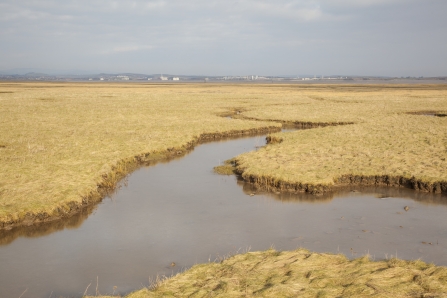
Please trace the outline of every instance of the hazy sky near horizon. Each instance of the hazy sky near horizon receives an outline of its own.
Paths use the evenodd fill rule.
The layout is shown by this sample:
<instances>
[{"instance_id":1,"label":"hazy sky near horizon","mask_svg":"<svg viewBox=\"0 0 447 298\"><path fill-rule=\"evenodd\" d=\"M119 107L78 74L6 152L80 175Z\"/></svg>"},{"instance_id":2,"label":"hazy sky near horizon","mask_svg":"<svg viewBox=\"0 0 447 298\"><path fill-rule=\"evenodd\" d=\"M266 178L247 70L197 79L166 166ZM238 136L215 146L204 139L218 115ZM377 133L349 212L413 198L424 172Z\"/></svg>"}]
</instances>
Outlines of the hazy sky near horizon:
<instances>
[{"instance_id":1,"label":"hazy sky near horizon","mask_svg":"<svg viewBox=\"0 0 447 298\"><path fill-rule=\"evenodd\" d=\"M206 0L158 0L142 1L66 0L62 1L50 0L1 0L0 5L0 70L19 68L38 68L56 71L123 72L208 75L298 75L302 74L323 75L447 76L447 0L437 0L232 0L226 1Z\"/></svg>"}]
</instances>

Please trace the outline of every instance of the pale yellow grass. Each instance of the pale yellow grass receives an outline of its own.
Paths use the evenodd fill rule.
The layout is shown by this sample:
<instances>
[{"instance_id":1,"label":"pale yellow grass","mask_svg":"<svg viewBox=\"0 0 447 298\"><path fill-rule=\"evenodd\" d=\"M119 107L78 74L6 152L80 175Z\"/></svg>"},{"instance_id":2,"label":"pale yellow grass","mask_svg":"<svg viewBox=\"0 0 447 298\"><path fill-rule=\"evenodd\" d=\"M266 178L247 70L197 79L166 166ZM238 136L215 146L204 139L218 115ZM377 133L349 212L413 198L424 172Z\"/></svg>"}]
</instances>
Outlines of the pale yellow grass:
<instances>
[{"instance_id":1,"label":"pale yellow grass","mask_svg":"<svg viewBox=\"0 0 447 298\"><path fill-rule=\"evenodd\" d=\"M294 251L286 252L279 252L272 250L236 255L220 263L212 263L197 265L185 272L159 283L154 289L143 289L128 295L127 298L179 297L447 297L447 268L434 266L420 261L406 261L395 259L373 262L366 257L349 261L345 256L310 252L304 249Z\"/></svg>"}]
</instances>

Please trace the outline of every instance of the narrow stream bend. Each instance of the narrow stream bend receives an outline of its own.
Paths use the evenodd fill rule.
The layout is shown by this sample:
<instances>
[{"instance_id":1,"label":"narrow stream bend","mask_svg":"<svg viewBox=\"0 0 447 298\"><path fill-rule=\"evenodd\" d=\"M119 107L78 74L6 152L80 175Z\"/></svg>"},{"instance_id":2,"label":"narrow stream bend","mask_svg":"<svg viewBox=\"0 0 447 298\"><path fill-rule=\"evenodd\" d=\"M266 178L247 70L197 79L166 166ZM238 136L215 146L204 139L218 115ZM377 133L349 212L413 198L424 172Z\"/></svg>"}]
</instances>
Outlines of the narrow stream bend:
<instances>
[{"instance_id":1,"label":"narrow stream bend","mask_svg":"<svg viewBox=\"0 0 447 298\"><path fill-rule=\"evenodd\" d=\"M170 275L196 264L215 260L232 253L267 249L273 246L279 250L290 250L301 247L320 252L343 253L350 257L358 257L368 253L377 260L397 256L404 259L420 259L440 265L447 265L447 198L441 195L420 193L409 189L356 188L325 196L261 193L251 196L255 189L232 176L221 176L213 173L212 168L225 160L265 144L265 135L203 144L184 157L167 163L139 169L128 177L126 185L96 207L56 227L44 226L31 230L13 230L10 235L2 234L0 241L0 297L18 297L26 290L22 297L81 297L89 285L88 294L95 294L97 285L101 294L124 294L147 285L159 275ZM407 212L404 206L411 207Z\"/></svg>"}]
</instances>

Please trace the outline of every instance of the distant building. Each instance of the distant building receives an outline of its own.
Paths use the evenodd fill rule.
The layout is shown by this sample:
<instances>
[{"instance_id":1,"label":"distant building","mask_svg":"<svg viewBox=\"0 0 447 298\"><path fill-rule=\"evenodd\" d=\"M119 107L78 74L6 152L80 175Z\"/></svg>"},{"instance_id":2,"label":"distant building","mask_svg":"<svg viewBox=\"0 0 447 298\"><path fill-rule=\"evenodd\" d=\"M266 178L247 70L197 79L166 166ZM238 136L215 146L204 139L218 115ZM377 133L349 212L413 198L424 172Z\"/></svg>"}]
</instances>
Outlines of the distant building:
<instances>
[{"instance_id":1,"label":"distant building","mask_svg":"<svg viewBox=\"0 0 447 298\"><path fill-rule=\"evenodd\" d=\"M100 81L104 81L104 78L100 78Z\"/></svg>"},{"instance_id":2,"label":"distant building","mask_svg":"<svg viewBox=\"0 0 447 298\"><path fill-rule=\"evenodd\" d=\"M172 80L175 81L179 81L179 77L173 77Z\"/></svg>"},{"instance_id":3,"label":"distant building","mask_svg":"<svg viewBox=\"0 0 447 298\"><path fill-rule=\"evenodd\" d=\"M162 75L158 78L163 81L167 81L168 79L168 77L165 77Z\"/></svg>"},{"instance_id":4,"label":"distant building","mask_svg":"<svg viewBox=\"0 0 447 298\"><path fill-rule=\"evenodd\" d=\"M119 79L124 80L129 80L130 78L128 76L120 75L116 77Z\"/></svg>"}]
</instances>

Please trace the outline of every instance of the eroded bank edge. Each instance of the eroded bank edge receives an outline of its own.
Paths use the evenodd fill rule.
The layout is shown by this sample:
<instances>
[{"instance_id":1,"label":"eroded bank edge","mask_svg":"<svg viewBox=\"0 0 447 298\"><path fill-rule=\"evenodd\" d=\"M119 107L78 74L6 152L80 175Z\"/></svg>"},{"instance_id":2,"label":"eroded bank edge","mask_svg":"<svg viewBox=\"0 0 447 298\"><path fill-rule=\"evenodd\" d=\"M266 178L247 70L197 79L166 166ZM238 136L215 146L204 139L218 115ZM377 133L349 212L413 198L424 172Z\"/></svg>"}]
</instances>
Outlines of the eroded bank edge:
<instances>
[{"instance_id":1,"label":"eroded bank edge","mask_svg":"<svg viewBox=\"0 0 447 298\"><path fill-rule=\"evenodd\" d=\"M337 188L349 186L375 186L398 187L403 187L415 190L420 191L438 194L447 194L447 181L426 182L414 176L408 177L381 174L377 175L362 175L346 174L334 178L334 184L316 184L297 182L289 182L269 176L261 176L245 173L245 169L241 168L237 158L232 159L235 168L234 172L238 175L245 181L253 184L257 187L270 191L304 192L316 195L320 195L328 192L332 192ZM274 144L283 142L282 137L274 135L269 135L266 139L268 144Z\"/></svg>"},{"instance_id":2,"label":"eroded bank edge","mask_svg":"<svg viewBox=\"0 0 447 298\"><path fill-rule=\"evenodd\" d=\"M253 175L245 173L243 169L239 168L237 159L235 160L236 166L235 172L246 182L254 184L258 188L269 191L278 192L290 192L294 193L303 192L309 193L315 195L321 195L330 192L332 192L339 188L350 186L374 186L397 187L403 187L419 191L438 194L447 194L447 181L429 182L425 182L415 177L408 178L400 176L384 175L344 175L334 178L334 184L316 184L296 182L290 182L281 180L274 177Z\"/></svg>"},{"instance_id":3,"label":"eroded bank edge","mask_svg":"<svg viewBox=\"0 0 447 298\"><path fill-rule=\"evenodd\" d=\"M40 211L38 212L28 211L18 215L12 214L3 219L0 219L0 230L8 230L20 226L29 226L34 224L48 222L68 218L83 211L88 207L98 203L115 189L119 181L138 168L142 166L146 166L161 161L167 161L173 158L182 156L186 154L199 144L221 139L233 137L264 134L272 132L277 132L281 130L281 127L272 125L264 127L240 130L233 130L225 132L207 133L201 134L189 142L179 147L172 147L162 152L144 153L128 158L120 160L116 165L112 166L111 171L101 177L101 182L97 184L96 189L90 191L87 195L83 196L81 202L76 201L62 202L55 206L50 207L52 211Z\"/></svg>"},{"instance_id":4,"label":"eroded bank edge","mask_svg":"<svg viewBox=\"0 0 447 298\"><path fill-rule=\"evenodd\" d=\"M332 192L337 188L349 186L375 186L398 187L403 187L415 190L420 191L438 194L447 194L447 181L426 182L414 176L410 177L387 175L360 175L346 174L334 178L334 184L316 184L296 182L288 182L273 177L252 175L246 174L243 168L239 167L237 158L234 158L233 161L235 169L235 173L241 177L245 181L253 184L257 187L270 191L304 192L316 195L320 195L328 192ZM269 135L266 139L268 144L274 144L283 142L282 137L273 135Z\"/></svg>"},{"instance_id":5,"label":"eroded bank edge","mask_svg":"<svg viewBox=\"0 0 447 298\"><path fill-rule=\"evenodd\" d=\"M275 119L264 119L253 117L249 117L242 114L243 112L247 112L249 110L242 108L238 108L225 113L219 115L225 117L230 117L234 119L257 121L269 122L280 123L282 124L284 128L307 129L321 127L347 125L355 124L355 122L321 122L299 121L294 121Z\"/></svg>"}]
</instances>

